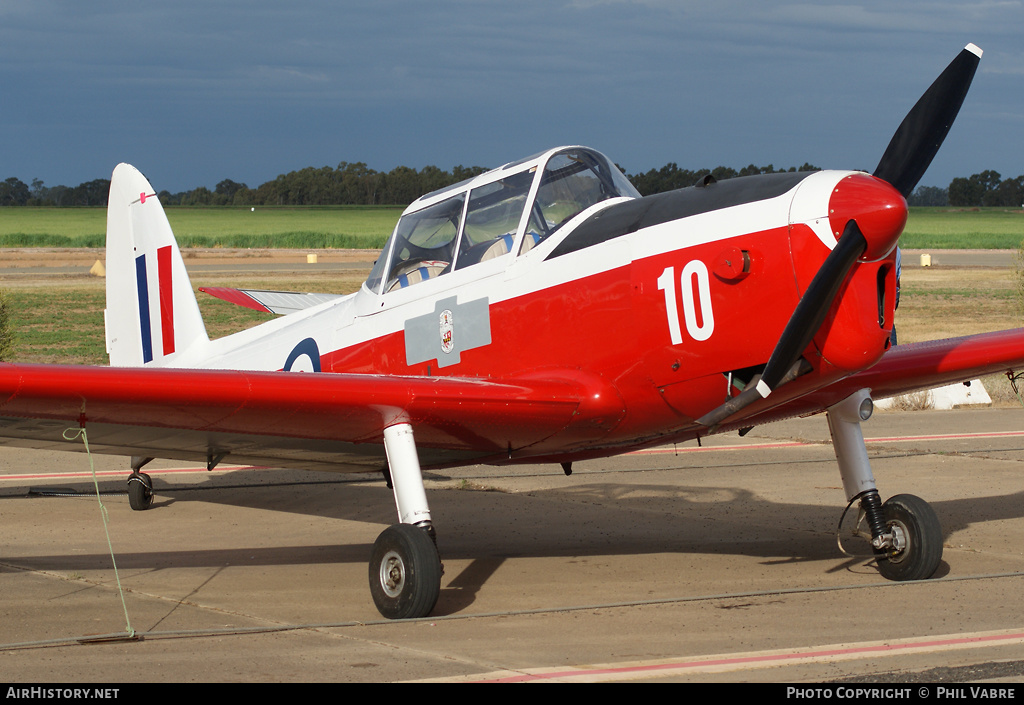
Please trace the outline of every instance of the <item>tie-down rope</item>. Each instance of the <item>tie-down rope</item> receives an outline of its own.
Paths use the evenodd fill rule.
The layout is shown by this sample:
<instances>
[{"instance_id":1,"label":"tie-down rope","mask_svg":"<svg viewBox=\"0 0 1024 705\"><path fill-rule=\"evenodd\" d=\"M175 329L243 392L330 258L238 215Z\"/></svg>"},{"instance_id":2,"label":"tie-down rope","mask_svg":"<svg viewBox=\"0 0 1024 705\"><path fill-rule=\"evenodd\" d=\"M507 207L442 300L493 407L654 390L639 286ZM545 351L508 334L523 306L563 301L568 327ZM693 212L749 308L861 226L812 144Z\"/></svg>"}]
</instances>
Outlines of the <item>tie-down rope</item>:
<instances>
[{"instance_id":1,"label":"tie-down rope","mask_svg":"<svg viewBox=\"0 0 1024 705\"><path fill-rule=\"evenodd\" d=\"M126 630L129 638L134 638L135 632L131 626L123 589L121 585L108 527L108 512L102 502L93 460L89 447L86 429L82 427L78 428L70 428L65 430L63 435L66 440L72 441L78 438L82 439L88 459L103 523L114 571L115 577L126 621Z\"/></svg>"}]
</instances>

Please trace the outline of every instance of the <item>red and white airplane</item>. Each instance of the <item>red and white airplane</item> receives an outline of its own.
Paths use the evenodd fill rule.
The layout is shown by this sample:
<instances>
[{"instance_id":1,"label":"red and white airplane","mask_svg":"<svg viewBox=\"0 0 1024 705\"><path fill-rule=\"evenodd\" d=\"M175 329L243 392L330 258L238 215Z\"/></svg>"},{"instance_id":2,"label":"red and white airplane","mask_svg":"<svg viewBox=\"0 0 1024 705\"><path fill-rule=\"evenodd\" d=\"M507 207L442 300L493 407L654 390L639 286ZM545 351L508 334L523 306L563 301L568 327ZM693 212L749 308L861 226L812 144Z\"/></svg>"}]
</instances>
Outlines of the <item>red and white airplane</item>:
<instances>
[{"instance_id":1,"label":"red and white airplane","mask_svg":"<svg viewBox=\"0 0 1024 705\"><path fill-rule=\"evenodd\" d=\"M420 198L408 207L360 291L344 297L229 290L210 293L287 315L221 339L209 340L182 259L155 191L139 171L122 163L113 172L108 210L106 337L110 367L0 364L0 443L74 450L62 434L69 425L86 427L92 451L131 456L130 506L145 510L153 500L151 480L138 470L151 458L267 465L345 472L382 472L394 490L399 522L379 535L369 566L371 594L382 615L395 618L426 616L438 599L442 570L420 469L472 464L556 463L569 473L572 462L747 428L787 417L827 413L847 500L860 503L881 574L896 580L928 579L942 559L942 533L934 511L920 498L904 494L881 503L859 426L872 412L872 396L882 397L974 378L1024 365L1024 329L894 347L890 345L896 296L896 246L907 217L906 199L927 168L959 110L982 53L969 44L908 113L873 174L844 171L770 174L714 182L642 198L609 159L579 145L546 151Z\"/></svg>"}]
</instances>

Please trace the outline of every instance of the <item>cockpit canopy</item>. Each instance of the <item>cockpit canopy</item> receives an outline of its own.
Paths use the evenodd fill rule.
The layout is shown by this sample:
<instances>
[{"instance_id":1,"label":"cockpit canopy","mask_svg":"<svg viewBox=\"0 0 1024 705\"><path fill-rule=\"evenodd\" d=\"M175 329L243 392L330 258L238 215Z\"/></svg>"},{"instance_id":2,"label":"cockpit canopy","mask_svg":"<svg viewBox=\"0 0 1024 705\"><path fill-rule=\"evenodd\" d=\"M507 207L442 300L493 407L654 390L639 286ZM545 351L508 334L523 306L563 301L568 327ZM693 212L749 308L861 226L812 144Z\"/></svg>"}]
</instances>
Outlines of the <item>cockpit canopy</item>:
<instances>
[{"instance_id":1,"label":"cockpit canopy","mask_svg":"<svg viewBox=\"0 0 1024 705\"><path fill-rule=\"evenodd\" d=\"M575 215L599 202L618 197L640 198L639 194L617 167L600 153L586 148L572 147L552 150L496 169L469 180L421 197L406 209L365 284L372 293L384 293L513 253L523 254L551 236Z\"/></svg>"}]
</instances>

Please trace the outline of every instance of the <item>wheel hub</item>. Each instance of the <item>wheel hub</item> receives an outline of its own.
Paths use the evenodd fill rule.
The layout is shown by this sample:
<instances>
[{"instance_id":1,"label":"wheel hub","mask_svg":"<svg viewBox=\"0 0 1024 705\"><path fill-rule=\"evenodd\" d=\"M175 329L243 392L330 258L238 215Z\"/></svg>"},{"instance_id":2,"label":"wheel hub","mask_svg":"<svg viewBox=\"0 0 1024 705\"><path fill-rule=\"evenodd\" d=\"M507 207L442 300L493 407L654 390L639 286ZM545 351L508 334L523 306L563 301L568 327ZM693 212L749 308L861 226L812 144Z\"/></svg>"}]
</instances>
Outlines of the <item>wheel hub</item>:
<instances>
[{"instance_id":1,"label":"wheel hub","mask_svg":"<svg viewBox=\"0 0 1024 705\"><path fill-rule=\"evenodd\" d=\"M893 563L898 563L903 560L905 552L908 546L908 535L906 527L901 522L893 521L888 524L889 536L887 555L888 560Z\"/></svg>"},{"instance_id":2,"label":"wheel hub","mask_svg":"<svg viewBox=\"0 0 1024 705\"><path fill-rule=\"evenodd\" d=\"M389 551L384 557L380 565L380 584L386 595L392 598L398 597L401 594L405 584L406 572L404 562L399 554L394 551Z\"/></svg>"}]
</instances>

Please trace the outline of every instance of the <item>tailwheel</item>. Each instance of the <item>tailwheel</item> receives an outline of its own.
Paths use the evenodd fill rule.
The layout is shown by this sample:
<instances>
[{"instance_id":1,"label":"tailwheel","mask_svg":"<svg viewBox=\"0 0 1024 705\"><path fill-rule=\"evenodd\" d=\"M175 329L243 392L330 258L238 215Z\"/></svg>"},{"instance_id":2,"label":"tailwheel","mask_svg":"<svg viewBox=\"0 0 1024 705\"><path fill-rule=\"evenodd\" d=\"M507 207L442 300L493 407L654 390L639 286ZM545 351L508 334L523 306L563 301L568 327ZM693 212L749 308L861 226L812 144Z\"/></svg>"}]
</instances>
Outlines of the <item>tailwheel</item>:
<instances>
[{"instance_id":1,"label":"tailwheel","mask_svg":"<svg viewBox=\"0 0 1024 705\"><path fill-rule=\"evenodd\" d=\"M129 476L128 483L128 492L130 507L134 510L140 511L148 509L153 503L152 479L145 473L134 472Z\"/></svg>"},{"instance_id":2,"label":"tailwheel","mask_svg":"<svg viewBox=\"0 0 1024 705\"><path fill-rule=\"evenodd\" d=\"M922 580L931 577L937 569L942 558L943 542L941 527L935 512L928 503L915 495L895 495L881 506L887 541L887 545L876 551L877 565L882 576L888 579L898 581Z\"/></svg>"},{"instance_id":3,"label":"tailwheel","mask_svg":"<svg viewBox=\"0 0 1024 705\"><path fill-rule=\"evenodd\" d=\"M369 579L371 594L378 611L385 617L391 619L401 619L425 617L433 610L439 596L442 571L440 559L434 542L425 530L410 524L395 524L383 531L375 542L369 566Z\"/></svg>"}]
</instances>

